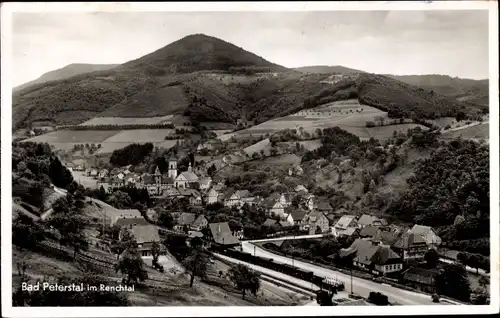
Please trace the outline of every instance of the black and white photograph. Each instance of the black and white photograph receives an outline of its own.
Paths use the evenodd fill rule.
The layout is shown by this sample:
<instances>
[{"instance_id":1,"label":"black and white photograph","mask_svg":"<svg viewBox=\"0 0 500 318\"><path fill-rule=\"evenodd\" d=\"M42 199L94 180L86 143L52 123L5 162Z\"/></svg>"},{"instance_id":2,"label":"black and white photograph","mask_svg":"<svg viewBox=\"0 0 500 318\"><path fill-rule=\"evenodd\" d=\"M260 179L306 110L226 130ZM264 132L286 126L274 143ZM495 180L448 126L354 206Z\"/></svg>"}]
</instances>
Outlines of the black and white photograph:
<instances>
[{"instance_id":1,"label":"black and white photograph","mask_svg":"<svg viewBox=\"0 0 500 318\"><path fill-rule=\"evenodd\" d=\"M2 315L13 317L115 317L120 306L119 316L159 316L324 315L449 313L499 313L498 65L498 6L492 2L416 1L412 3L386 3L209 3L2 3L2 303Z\"/></svg>"}]
</instances>

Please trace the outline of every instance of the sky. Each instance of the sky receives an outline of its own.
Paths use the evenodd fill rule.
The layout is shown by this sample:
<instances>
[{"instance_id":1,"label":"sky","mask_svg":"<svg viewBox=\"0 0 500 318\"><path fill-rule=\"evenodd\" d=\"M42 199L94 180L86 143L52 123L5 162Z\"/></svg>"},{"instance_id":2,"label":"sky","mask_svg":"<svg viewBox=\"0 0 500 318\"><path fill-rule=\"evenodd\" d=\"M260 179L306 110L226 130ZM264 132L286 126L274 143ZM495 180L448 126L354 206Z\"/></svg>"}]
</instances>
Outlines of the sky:
<instances>
[{"instance_id":1,"label":"sky","mask_svg":"<svg viewBox=\"0 0 500 318\"><path fill-rule=\"evenodd\" d=\"M488 78L488 11L435 11L348 11L284 12L160 12L30 13L13 13L13 85L16 86L37 78L45 73L73 63L118 64L141 57L190 34L201 33L219 38L232 43L275 63L288 67L316 65L339 65L375 73L403 75L420 74L440 74L466 78L481 79Z\"/></svg>"}]
</instances>

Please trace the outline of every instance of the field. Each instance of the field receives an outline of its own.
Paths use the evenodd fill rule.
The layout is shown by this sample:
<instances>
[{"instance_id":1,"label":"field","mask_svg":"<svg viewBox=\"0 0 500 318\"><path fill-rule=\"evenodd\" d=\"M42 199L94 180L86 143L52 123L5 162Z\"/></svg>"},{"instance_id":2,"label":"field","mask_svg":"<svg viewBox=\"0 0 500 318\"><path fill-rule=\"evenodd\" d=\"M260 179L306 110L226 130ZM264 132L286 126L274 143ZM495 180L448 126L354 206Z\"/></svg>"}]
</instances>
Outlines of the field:
<instances>
[{"instance_id":1,"label":"field","mask_svg":"<svg viewBox=\"0 0 500 318\"><path fill-rule=\"evenodd\" d=\"M298 142L301 146L302 144L306 150L311 151L316 149L320 147L321 145L321 140L319 139L312 139L314 140L298 141ZM281 142L277 144L280 145L292 145L294 146L297 142Z\"/></svg>"},{"instance_id":2,"label":"field","mask_svg":"<svg viewBox=\"0 0 500 318\"><path fill-rule=\"evenodd\" d=\"M405 123L367 128L365 124L369 121L376 122L376 119L383 119L386 123L388 120L387 113L376 108L360 104L358 100L352 99L351 100L339 101L319 106L315 108L301 111L292 115L271 120L247 129L230 134L225 135L218 137L221 139L228 139L233 135L236 137L240 136L272 134L283 129L298 129L302 127L304 131L311 133L318 129L322 129L337 126L357 136L362 139L368 139L372 137L380 140L384 140L391 137L394 130L406 132L408 128L413 128L420 125ZM426 129L423 125L419 127Z\"/></svg>"},{"instance_id":3,"label":"field","mask_svg":"<svg viewBox=\"0 0 500 318\"><path fill-rule=\"evenodd\" d=\"M57 150L71 150L75 145L84 144L94 144L102 146L96 153L99 154L111 153L115 150L120 149L134 143L143 143L152 142L156 147L163 148L170 148L176 145L177 140L165 140L165 137L172 134L175 131L171 129L138 129L136 130L107 130L103 131L95 130L85 130L81 131L61 130L52 132L25 140L35 142L48 143Z\"/></svg>"},{"instance_id":4,"label":"field","mask_svg":"<svg viewBox=\"0 0 500 318\"><path fill-rule=\"evenodd\" d=\"M119 130L105 130L79 131L59 130L42 135L25 140L28 141L53 144L51 143L100 143L120 132Z\"/></svg>"},{"instance_id":5,"label":"field","mask_svg":"<svg viewBox=\"0 0 500 318\"><path fill-rule=\"evenodd\" d=\"M105 143L126 142L136 142L140 143L151 142L159 142L164 141L166 136L172 135L175 131L172 129L138 129L136 130L124 130L112 136L104 141Z\"/></svg>"},{"instance_id":6,"label":"field","mask_svg":"<svg viewBox=\"0 0 500 318\"><path fill-rule=\"evenodd\" d=\"M264 151L267 156L270 151L270 141L269 139L265 139L263 140L258 142L242 150L245 152L245 153L251 156L252 154L256 152L260 154L261 151Z\"/></svg>"},{"instance_id":7,"label":"field","mask_svg":"<svg viewBox=\"0 0 500 318\"><path fill-rule=\"evenodd\" d=\"M144 118L130 117L97 117L85 122L79 125L84 126L107 125L151 125L163 123L169 123L173 116L174 115L166 115L168 116L156 117L148 117Z\"/></svg>"},{"instance_id":8,"label":"field","mask_svg":"<svg viewBox=\"0 0 500 318\"><path fill-rule=\"evenodd\" d=\"M482 123L467 127L459 128L442 133L441 138L448 139L452 139L456 138L461 137L465 139L489 139L489 123Z\"/></svg>"}]
</instances>

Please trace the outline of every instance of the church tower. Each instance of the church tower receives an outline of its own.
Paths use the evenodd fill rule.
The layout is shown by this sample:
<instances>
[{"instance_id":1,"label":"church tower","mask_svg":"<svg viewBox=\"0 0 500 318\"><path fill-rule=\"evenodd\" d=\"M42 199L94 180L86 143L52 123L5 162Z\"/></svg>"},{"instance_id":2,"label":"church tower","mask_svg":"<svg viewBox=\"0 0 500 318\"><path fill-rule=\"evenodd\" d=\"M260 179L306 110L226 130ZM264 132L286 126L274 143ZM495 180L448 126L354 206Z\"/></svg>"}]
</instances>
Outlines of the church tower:
<instances>
[{"instance_id":1,"label":"church tower","mask_svg":"<svg viewBox=\"0 0 500 318\"><path fill-rule=\"evenodd\" d=\"M177 178L177 160L174 158L173 158L168 161L168 177L174 180Z\"/></svg>"},{"instance_id":2,"label":"church tower","mask_svg":"<svg viewBox=\"0 0 500 318\"><path fill-rule=\"evenodd\" d=\"M158 165L155 170L154 176L157 190L157 194L159 195L161 194L161 190L162 176L160 171L158 167Z\"/></svg>"}]
</instances>

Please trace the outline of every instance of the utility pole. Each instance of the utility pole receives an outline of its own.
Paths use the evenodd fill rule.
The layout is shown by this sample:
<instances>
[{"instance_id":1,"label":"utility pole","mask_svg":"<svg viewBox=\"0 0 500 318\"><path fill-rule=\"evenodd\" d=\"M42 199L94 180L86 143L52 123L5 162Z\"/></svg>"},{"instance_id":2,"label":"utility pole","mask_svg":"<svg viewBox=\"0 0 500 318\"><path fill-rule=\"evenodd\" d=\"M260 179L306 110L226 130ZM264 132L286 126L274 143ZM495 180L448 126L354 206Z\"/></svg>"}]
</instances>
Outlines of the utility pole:
<instances>
[{"instance_id":1,"label":"utility pole","mask_svg":"<svg viewBox=\"0 0 500 318\"><path fill-rule=\"evenodd\" d=\"M353 294L353 274L352 270L353 272L352 267L350 272L351 284L351 294Z\"/></svg>"},{"instance_id":2,"label":"utility pole","mask_svg":"<svg viewBox=\"0 0 500 318\"><path fill-rule=\"evenodd\" d=\"M254 244L254 258L256 255L256 247Z\"/></svg>"}]
</instances>

